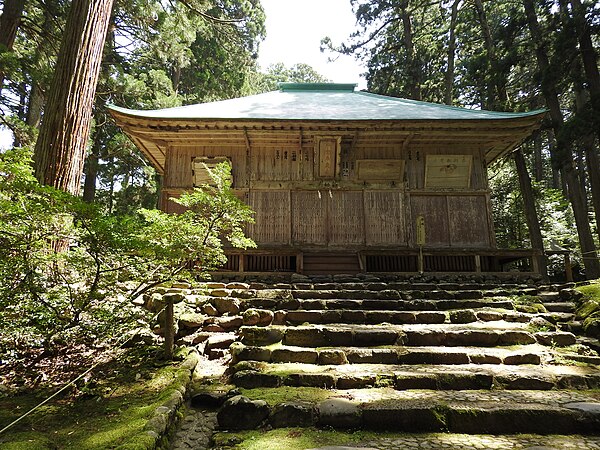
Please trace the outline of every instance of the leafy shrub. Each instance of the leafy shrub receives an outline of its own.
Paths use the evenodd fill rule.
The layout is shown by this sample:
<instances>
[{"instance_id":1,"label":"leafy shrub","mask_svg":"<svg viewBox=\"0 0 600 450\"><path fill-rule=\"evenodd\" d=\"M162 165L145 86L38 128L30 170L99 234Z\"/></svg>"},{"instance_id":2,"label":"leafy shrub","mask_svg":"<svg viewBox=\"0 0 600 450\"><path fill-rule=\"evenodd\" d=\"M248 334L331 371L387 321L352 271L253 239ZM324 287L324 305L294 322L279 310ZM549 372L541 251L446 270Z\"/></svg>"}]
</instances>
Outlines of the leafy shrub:
<instances>
[{"instance_id":1,"label":"leafy shrub","mask_svg":"<svg viewBox=\"0 0 600 450\"><path fill-rule=\"evenodd\" d=\"M118 336L146 321L146 312L133 304L133 300L157 285L177 279L192 280L200 272L213 269L225 260L221 242L226 239L235 247L247 247L255 244L243 234L243 224L252 220L252 211L235 197L228 184L229 165L219 165L212 173L214 185L201 187L174 200L188 209L184 214L172 215L154 210L143 210L136 216L106 215L98 206L85 203L81 199L49 187L39 185L32 174L30 154L27 150L17 149L0 154L0 349L3 353L33 346L50 347L67 343L99 341Z\"/></svg>"}]
</instances>

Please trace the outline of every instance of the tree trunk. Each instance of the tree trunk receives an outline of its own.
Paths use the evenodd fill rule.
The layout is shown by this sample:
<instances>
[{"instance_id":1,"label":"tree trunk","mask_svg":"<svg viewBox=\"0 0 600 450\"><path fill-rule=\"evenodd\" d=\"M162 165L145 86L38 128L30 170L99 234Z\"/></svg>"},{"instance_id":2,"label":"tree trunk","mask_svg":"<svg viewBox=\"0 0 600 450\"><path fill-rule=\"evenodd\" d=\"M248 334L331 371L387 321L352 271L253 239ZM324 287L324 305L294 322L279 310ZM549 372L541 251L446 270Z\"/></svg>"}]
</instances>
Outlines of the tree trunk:
<instances>
[{"instance_id":1,"label":"tree trunk","mask_svg":"<svg viewBox=\"0 0 600 450\"><path fill-rule=\"evenodd\" d=\"M600 140L600 74L597 62L597 55L592 42L590 26L585 17L585 9L579 0L570 0L573 10L573 16L577 32L581 56L591 98L591 104L594 112L595 122L595 130Z\"/></svg>"},{"instance_id":2,"label":"tree trunk","mask_svg":"<svg viewBox=\"0 0 600 450\"><path fill-rule=\"evenodd\" d=\"M456 32L456 28L459 4L461 0L455 0L452 5L451 10L451 19L449 31L448 54L447 70L445 74L445 81L444 100L446 105L452 105L453 101L453 93L455 70Z\"/></svg>"},{"instance_id":3,"label":"tree trunk","mask_svg":"<svg viewBox=\"0 0 600 450\"><path fill-rule=\"evenodd\" d=\"M106 36L113 0L74 0L69 13L52 83L49 92L46 108L34 154L36 177L40 182L74 194L79 194L87 141L89 137L93 103L102 57L103 46Z\"/></svg>"},{"instance_id":4,"label":"tree trunk","mask_svg":"<svg viewBox=\"0 0 600 450\"><path fill-rule=\"evenodd\" d=\"M537 257L539 270L545 280L548 280L546 258L544 252L544 247L540 224L536 208L531 181L521 149L517 149L513 154L519 180L520 188L524 204L525 214L532 248L541 252L541 255Z\"/></svg>"},{"instance_id":5,"label":"tree trunk","mask_svg":"<svg viewBox=\"0 0 600 450\"><path fill-rule=\"evenodd\" d=\"M85 167L85 176L83 194L83 200L89 203L95 202L96 187L100 150L98 142L94 141L91 151L86 160Z\"/></svg>"},{"instance_id":6,"label":"tree trunk","mask_svg":"<svg viewBox=\"0 0 600 450\"><path fill-rule=\"evenodd\" d=\"M549 110L555 134L558 138L556 148L559 154L560 166L563 170L576 223L580 246L588 279L600 278L600 262L597 258L595 246L587 215L584 198L574 165L572 152L567 142L561 136L560 132L563 125L563 117L554 80L547 75L550 67L549 60L544 46L545 42L539 26L533 0L523 0L529 29L531 34L532 41L535 47L536 57L541 78L541 88Z\"/></svg>"},{"instance_id":7,"label":"tree trunk","mask_svg":"<svg viewBox=\"0 0 600 450\"><path fill-rule=\"evenodd\" d=\"M544 180L543 160L542 149L542 138L540 130L534 132L533 138L534 146L534 171L535 181L539 183Z\"/></svg>"},{"instance_id":8,"label":"tree trunk","mask_svg":"<svg viewBox=\"0 0 600 450\"><path fill-rule=\"evenodd\" d=\"M28 102L26 117L26 124L33 128L38 128L41 122L44 102L44 96L41 88L38 82L33 81L30 92Z\"/></svg>"},{"instance_id":9,"label":"tree trunk","mask_svg":"<svg viewBox=\"0 0 600 450\"><path fill-rule=\"evenodd\" d=\"M2 13L0 17L0 54L11 51L15 40L18 28L20 24L25 4L25 0L5 0ZM2 89L4 81L5 73L2 67L0 67L0 90Z\"/></svg>"},{"instance_id":10,"label":"tree trunk","mask_svg":"<svg viewBox=\"0 0 600 450\"><path fill-rule=\"evenodd\" d=\"M409 0L403 0L400 5L400 9L403 28L403 41L407 56L408 70L408 85L410 93L410 97L415 100L421 100L420 79L419 67L417 67L417 63L413 39L411 19L408 9Z\"/></svg>"}]
</instances>

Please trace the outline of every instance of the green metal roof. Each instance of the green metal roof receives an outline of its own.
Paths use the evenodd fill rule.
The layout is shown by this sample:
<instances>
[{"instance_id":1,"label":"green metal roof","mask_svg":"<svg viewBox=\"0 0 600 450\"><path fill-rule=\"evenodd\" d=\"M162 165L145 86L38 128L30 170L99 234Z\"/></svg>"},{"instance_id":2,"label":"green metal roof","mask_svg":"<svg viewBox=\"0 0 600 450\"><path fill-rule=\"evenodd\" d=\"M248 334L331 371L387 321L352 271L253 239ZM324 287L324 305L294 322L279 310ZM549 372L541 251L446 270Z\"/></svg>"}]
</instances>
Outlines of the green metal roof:
<instances>
[{"instance_id":1,"label":"green metal roof","mask_svg":"<svg viewBox=\"0 0 600 450\"><path fill-rule=\"evenodd\" d=\"M355 84L318 83L281 83L280 90L262 94L221 101L156 110L133 110L112 106L115 112L142 118L155 119L217 119L276 120L486 120L511 119L541 114L545 110L538 110L526 113L517 113L495 112L462 108L372 94L355 90Z\"/></svg>"}]
</instances>

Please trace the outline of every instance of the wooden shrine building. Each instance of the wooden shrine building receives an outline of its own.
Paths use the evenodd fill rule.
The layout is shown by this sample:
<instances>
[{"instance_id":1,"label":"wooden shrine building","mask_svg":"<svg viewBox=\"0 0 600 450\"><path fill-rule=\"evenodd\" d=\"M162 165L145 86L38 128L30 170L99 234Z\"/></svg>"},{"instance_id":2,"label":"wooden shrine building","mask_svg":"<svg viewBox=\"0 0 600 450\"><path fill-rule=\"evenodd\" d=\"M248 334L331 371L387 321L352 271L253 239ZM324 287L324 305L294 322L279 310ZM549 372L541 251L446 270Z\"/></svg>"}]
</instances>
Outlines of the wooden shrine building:
<instances>
[{"instance_id":1,"label":"wooden shrine building","mask_svg":"<svg viewBox=\"0 0 600 450\"><path fill-rule=\"evenodd\" d=\"M178 213L178 205L168 199L207 180L206 167L225 159L231 161L234 191L254 209L256 222L247 229L259 248L239 253L232 250L225 270L261 272L268 271L295 271L307 273L400 272L432 271L437 272L501 272L505 263L519 259L531 259L530 270L536 271L532 250L509 251L496 248L486 167L515 148L538 127L545 112L506 113L472 110L358 92L353 84L305 84L283 83L278 91L236 99L151 111L138 111L113 107L110 113L163 177L160 209Z\"/></svg>"}]
</instances>

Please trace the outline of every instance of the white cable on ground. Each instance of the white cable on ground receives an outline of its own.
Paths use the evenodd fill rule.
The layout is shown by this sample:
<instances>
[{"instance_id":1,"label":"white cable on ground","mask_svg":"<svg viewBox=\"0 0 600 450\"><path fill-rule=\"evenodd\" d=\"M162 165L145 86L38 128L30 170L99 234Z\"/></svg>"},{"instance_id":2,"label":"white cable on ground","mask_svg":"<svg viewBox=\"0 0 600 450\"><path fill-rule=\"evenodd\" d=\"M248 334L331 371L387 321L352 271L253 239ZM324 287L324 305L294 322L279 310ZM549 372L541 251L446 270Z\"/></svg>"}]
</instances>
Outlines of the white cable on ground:
<instances>
[{"instance_id":1,"label":"white cable on ground","mask_svg":"<svg viewBox=\"0 0 600 450\"><path fill-rule=\"evenodd\" d=\"M105 363L107 361L101 361L94 364L87 370L46 399L22 415L6 426L0 430L0 434L1 434L12 427L24 418L26 417L39 408L44 405L74 384L94 369L101 364ZM133 334L122 343L118 346L115 346L113 350L117 350L122 348L123 346L137 335L139 331ZM151 320L151 321L155 320L166 308L165 305Z\"/></svg>"}]
</instances>

